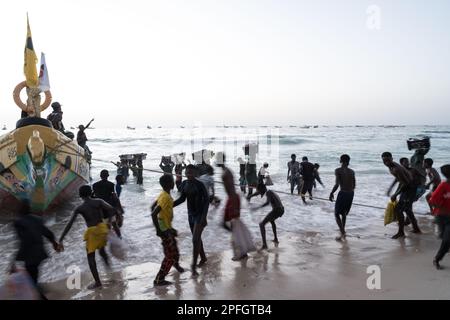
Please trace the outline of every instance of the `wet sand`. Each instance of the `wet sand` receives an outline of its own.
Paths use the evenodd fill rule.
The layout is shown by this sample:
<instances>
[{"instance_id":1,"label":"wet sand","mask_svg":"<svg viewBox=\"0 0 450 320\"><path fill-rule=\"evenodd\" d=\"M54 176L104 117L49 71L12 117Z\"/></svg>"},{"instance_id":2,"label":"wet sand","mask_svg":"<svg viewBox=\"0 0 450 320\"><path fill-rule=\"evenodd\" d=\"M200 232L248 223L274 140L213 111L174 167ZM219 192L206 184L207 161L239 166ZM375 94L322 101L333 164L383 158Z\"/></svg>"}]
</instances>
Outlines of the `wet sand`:
<instances>
[{"instance_id":1,"label":"wet sand","mask_svg":"<svg viewBox=\"0 0 450 320\"><path fill-rule=\"evenodd\" d=\"M82 273L81 289L68 290L65 280L44 284L49 299L134 299L138 300L169 299L231 299L235 300L244 299L430 299L450 299L450 259L444 258L442 264L446 269L438 271L433 267L432 260L440 244L435 233L435 227L430 216L419 218L423 233L419 235L410 233L407 226L407 237L402 240L393 240L389 237L396 232L396 225L370 227L370 233L375 232L385 237L375 239L368 234L350 230L346 242L338 242L334 239L337 234L322 234L306 230L299 234L288 233L280 230L280 244L276 247L270 241L269 250L251 253L248 259L238 262L231 261L231 250L209 255L208 263L199 269L200 275L196 278L192 277L190 271L180 274L173 269L166 279L173 282L171 286L153 288L153 279L159 269L160 260L127 267L121 271L105 273L102 262L98 261L104 288L90 291L86 287L93 281L90 273ZM366 268L371 265L379 265L381 272L381 289L368 290L366 283L369 275ZM190 256L181 256L181 265L187 268L190 264ZM268 240L272 235L270 227L267 226Z\"/></svg>"}]
</instances>

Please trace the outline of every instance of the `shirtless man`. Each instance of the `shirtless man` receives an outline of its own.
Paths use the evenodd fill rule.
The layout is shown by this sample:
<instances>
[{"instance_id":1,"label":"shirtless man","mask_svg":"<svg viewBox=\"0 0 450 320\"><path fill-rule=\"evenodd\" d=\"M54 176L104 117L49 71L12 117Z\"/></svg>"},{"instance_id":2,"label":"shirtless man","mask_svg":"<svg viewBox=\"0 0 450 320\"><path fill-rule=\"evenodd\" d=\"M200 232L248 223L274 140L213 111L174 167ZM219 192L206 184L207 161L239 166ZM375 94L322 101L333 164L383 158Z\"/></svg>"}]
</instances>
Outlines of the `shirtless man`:
<instances>
[{"instance_id":1,"label":"shirtless man","mask_svg":"<svg viewBox=\"0 0 450 320\"><path fill-rule=\"evenodd\" d=\"M287 181L290 182L291 190L291 194L293 194L294 189L297 184L298 195L299 193L299 196L301 192L300 181L300 164L296 159L296 155L292 153L291 157L291 161L287 163L288 168L287 177Z\"/></svg>"},{"instance_id":2,"label":"shirtless man","mask_svg":"<svg viewBox=\"0 0 450 320\"><path fill-rule=\"evenodd\" d=\"M260 208L262 208L270 204L272 207L272 209L263 220L259 225L262 237L263 244L261 249L266 249L268 248L266 240L266 234L265 225L270 222L271 223L274 236L274 242L277 243L279 242L277 236L275 220L282 216L284 213L284 207L279 196L275 192L271 190L267 190L265 193L267 200ZM261 196L264 196L264 192Z\"/></svg>"},{"instance_id":3,"label":"shirtless man","mask_svg":"<svg viewBox=\"0 0 450 320\"><path fill-rule=\"evenodd\" d=\"M96 282L92 284L87 288L92 289L97 288L102 286L96 264L95 255L95 251L98 250L106 265L109 267L109 261L105 249L107 241L107 236L109 232L109 228L108 224L104 222L104 211L108 212L108 222L110 222L112 217L115 213L115 209L103 200L91 198L92 190L89 185L85 185L79 188L79 195L83 201L83 203L75 209L73 214L66 226L59 240L61 248L63 248L62 244L64 238L69 231L78 215L81 215L84 219L88 228L84 235L84 241L86 241L86 248L89 267Z\"/></svg>"},{"instance_id":4,"label":"shirtless man","mask_svg":"<svg viewBox=\"0 0 450 320\"><path fill-rule=\"evenodd\" d=\"M430 209L430 214L432 211L432 207L429 203L432 194L437 188L441 182L441 178L439 173L438 172L433 166L434 161L430 158L428 158L423 161L423 166L426 171L427 175L428 175L429 181L425 186L426 189L430 189L431 185L432 187L431 191L426 195L427 204L428 202Z\"/></svg>"},{"instance_id":5,"label":"shirtless man","mask_svg":"<svg viewBox=\"0 0 450 320\"><path fill-rule=\"evenodd\" d=\"M398 181L399 185L395 193L391 197L391 201L395 202L400 195L399 200L395 208L395 212L398 219L399 228L398 233L391 238L396 239L405 236L404 230L405 220L403 213L404 211L413 225L413 233L421 233L417 223L417 221L412 211L412 204L416 196L416 188L414 185L412 176L408 170L399 164L393 161L392 154L389 152L384 152L381 157L385 166L388 167L390 172L395 178L393 185ZM388 191L387 196L390 196L391 186Z\"/></svg>"},{"instance_id":6,"label":"shirtless man","mask_svg":"<svg viewBox=\"0 0 450 320\"><path fill-rule=\"evenodd\" d=\"M341 236L336 238L337 242L345 238L346 234L345 227L346 222L346 218L351 208L353 200L354 194L354 190L356 185L355 174L353 170L349 168L350 156L344 153L340 158L341 167L335 170L336 181L334 186L331 192L329 197L330 201L334 201L334 193L340 188L336 201L335 206L335 218L338 226L340 230Z\"/></svg>"}]
</instances>

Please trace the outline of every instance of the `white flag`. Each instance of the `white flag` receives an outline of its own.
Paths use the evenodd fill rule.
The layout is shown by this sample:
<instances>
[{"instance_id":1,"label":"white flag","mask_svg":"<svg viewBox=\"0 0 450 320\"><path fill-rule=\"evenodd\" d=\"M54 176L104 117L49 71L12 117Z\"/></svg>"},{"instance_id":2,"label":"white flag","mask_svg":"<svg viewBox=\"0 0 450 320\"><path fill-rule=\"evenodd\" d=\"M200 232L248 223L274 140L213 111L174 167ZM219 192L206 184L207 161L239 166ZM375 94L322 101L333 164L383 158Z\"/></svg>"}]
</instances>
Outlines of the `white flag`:
<instances>
[{"instance_id":1,"label":"white flag","mask_svg":"<svg viewBox=\"0 0 450 320\"><path fill-rule=\"evenodd\" d=\"M48 72L45 60L45 54L43 53L41 53L41 61L39 77L39 87L42 93L43 92L50 90L50 86Z\"/></svg>"}]
</instances>

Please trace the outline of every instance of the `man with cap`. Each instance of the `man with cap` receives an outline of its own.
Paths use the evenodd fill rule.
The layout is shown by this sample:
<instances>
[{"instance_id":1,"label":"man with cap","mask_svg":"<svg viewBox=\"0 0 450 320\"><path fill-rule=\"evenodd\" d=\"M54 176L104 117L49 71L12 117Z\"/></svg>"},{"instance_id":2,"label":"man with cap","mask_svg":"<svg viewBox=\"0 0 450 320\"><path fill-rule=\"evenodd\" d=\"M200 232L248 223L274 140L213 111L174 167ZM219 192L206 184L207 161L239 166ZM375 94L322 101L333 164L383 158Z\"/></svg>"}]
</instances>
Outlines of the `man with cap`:
<instances>
[{"instance_id":1,"label":"man with cap","mask_svg":"<svg viewBox=\"0 0 450 320\"><path fill-rule=\"evenodd\" d=\"M52 104L53 112L48 115L47 119L51 122L54 129L59 131L63 133L65 132L65 129L62 120L63 113L61 109L61 104L58 102L53 102Z\"/></svg>"}]
</instances>

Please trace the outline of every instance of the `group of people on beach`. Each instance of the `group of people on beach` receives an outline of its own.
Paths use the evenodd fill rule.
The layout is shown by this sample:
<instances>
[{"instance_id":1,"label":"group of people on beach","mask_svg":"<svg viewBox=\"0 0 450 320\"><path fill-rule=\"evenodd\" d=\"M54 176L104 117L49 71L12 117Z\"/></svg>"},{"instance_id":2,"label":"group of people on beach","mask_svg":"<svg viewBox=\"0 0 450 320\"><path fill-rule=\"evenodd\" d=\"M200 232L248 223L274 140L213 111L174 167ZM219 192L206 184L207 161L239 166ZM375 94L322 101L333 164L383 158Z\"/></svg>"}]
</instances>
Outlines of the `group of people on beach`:
<instances>
[{"instance_id":1,"label":"group of people on beach","mask_svg":"<svg viewBox=\"0 0 450 320\"><path fill-rule=\"evenodd\" d=\"M161 238L164 256L160 269L154 280L154 286L171 284L165 278L173 266L179 272L186 271L179 263L180 256L176 240L178 233L172 224L174 208L185 202L187 203L188 221L192 236L192 256L191 271L193 276L198 275L197 268L202 266L208 261L201 236L207 224L207 217L210 204L217 207L220 202L214 191L214 170L209 161L185 165L184 154L180 154L181 160L174 163L169 159L163 157L160 164L163 174L159 179L162 191L151 206L151 215L157 236ZM75 210L58 241L51 231L45 227L41 219L31 214L29 206L25 202L21 212L23 216L14 223L20 240L20 248L15 260L25 261L25 268L32 278L37 287L39 265L47 257L43 245L42 237L48 238L57 252L64 250L63 241L78 215L83 217L88 227L84 235L89 266L95 281L89 288L102 287L96 264L95 254L97 250L107 266L109 266L109 258L105 250L109 235L113 230L120 239L124 211L119 199L123 179L117 180L118 186L108 180L109 172L103 169L100 174L101 180L92 186L86 185L80 187L79 194L83 202ZM398 221L398 231L392 238L396 239L405 236L404 226L411 223L415 234L421 232L412 209L413 203L421 197L426 189L431 189L426 198L439 226L442 244L433 262L437 269L441 269L440 262L450 247L450 165L442 166L441 171L447 180L441 183L440 176L433 166L433 159L423 159L421 168L411 166L407 158L400 159L400 164L395 162L391 153L385 151L381 156L383 162L395 179L387 193L391 200L396 203L395 214ZM240 169L238 186L248 202L257 195L266 196L266 200L259 208L271 205L271 210L259 224L262 241L262 249L268 249L265 226L271 224L275 243L279 242L275 220L284 215L285 209L279 195L266 187L272 183L267 170L268 164L264 163L255 180L256 164L251 161L244 162L239 158ZM248 253L256 250L251 234L240 218L241 198L237 191L233 173L226 165L225 153L216 153L217 167L222 169L222 181L227 198L224 206L223 227L232 233L233 260L240 260L246 258ZM346 236L346 220L352 206L356 184L355 172L350 167L350 156L344 153L340 158L340 167L335 169L335 182L328 199L335 202L335 219L341 235L335 239L342 242ZM293 194L296 186L304 204L308 193L310 200L314 199L312 193L315 181L323 185L318 172L319 165L310 163L307 157L303 157L301 163L296 161L296 154L291 154L291 160L287 164L287 180L290 184L290 193ZM175 201L170 194L176 185L179 196ZM391 191L398 182L397 190L391 196ZM183 170L187 179L183 181ZM339 190L336 199L334 195ZM406 221L403 212L407 215Z\"/></svg>"}]
</instances>

